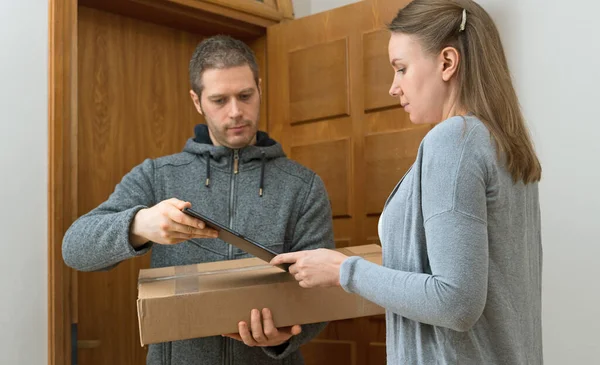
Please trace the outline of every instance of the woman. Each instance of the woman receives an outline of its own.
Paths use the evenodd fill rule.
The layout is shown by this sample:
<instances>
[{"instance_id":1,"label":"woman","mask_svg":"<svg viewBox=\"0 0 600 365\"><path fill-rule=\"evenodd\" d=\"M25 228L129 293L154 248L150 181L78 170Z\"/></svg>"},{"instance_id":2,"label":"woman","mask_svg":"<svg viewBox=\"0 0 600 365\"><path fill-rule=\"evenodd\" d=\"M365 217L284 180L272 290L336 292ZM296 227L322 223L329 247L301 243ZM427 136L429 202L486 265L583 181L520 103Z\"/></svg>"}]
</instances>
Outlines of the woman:
<instances>
[{"instance_id":1,"label":"woman","mask_svg":"<svg viewBox=\"0 0 600 365\"><path fill-rule=\"evenodd\" d=\"M388 364L542 364L541 323L541 282L542 254L537 181L541 179L541 167L530 140L513 86L497 29L488 14L477 4L469 0L416 0L400 10L390 25L389 58L395 74L389 94L396 96L414 124L437 124L422 141L415 163L390 195L379 222L379 234L383 250L383 266L378 266L358 257L348 257L329 249L279 255L273 260L273 264L292 263L290 271L303 287L338 285L386 308Z\"/></svg>"}]
</instances>

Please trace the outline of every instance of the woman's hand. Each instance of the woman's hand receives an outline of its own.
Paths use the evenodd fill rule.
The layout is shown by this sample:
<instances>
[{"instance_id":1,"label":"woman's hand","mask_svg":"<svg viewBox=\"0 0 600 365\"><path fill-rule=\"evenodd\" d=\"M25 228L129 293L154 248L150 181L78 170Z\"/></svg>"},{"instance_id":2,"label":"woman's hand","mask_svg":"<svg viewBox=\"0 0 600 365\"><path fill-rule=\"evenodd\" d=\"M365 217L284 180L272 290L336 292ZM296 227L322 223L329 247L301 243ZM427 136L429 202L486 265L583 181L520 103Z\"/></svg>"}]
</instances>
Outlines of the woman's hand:
<instances>
[{"instance_id":1,"label":"woman's hand","mask_svg":"<svg viewBox=\"0 0 600 365\"><path fill-rule=\"evenodd\" d=\"M270 263L276 265L286 263L292 264L289 269L289 271L299 283L300 286L306 288L340 286L340 270L341 264L349 257L337 251L321 248L321 249L301 251L290 253L281 254L272 259Z\"/></svg>"}]
</instances>

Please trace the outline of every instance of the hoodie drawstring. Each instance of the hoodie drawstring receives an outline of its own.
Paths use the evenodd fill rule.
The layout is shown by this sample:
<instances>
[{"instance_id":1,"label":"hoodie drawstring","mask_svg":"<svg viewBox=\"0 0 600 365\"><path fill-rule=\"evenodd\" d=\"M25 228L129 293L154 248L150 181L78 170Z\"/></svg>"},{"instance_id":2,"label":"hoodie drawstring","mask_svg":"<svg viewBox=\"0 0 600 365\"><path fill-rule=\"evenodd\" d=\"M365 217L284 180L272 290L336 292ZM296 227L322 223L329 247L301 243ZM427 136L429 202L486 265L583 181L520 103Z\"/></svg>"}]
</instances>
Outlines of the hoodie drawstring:
<instances>
[{"instance_id":1,"label":"hoodie drawstring","mask_svg":"<svg viewBox=\"0 0 600 365\"><path fill-rule=\"evenodd\" d=\"M210 162L211 158L210 154L207 154L206 157L206 179L205 186L208 187L209 187L210 183Z\"/></svg>"},{"instance_id":2,"label":"hoodie drawstring","mask_svg":"<svg viewBox=\"0 0 600 365\"><path fill-rule=\"evenodd\" d=\"M263 195L264 182L265 162L265 154L262 150L261 152L261 173L259 189L259 196L262 197Z\"/></svg>"},{"instance_id":3,"label":"hoodie drawstring","mask_svg":"<svg viewBox=\"0 0 600 365\"><path fill-rule=\"evenodd\" d=\"M264 152L261 152L261 171L259 189L259 196L263 198L264 188L264 179L266 159L265 154ZM206 178L205 185L207 188L210 187L210 176L211 178L210 172L211 174L210 168L211 158L210 154L206 154Z\"/></svg>"}]
</instances>

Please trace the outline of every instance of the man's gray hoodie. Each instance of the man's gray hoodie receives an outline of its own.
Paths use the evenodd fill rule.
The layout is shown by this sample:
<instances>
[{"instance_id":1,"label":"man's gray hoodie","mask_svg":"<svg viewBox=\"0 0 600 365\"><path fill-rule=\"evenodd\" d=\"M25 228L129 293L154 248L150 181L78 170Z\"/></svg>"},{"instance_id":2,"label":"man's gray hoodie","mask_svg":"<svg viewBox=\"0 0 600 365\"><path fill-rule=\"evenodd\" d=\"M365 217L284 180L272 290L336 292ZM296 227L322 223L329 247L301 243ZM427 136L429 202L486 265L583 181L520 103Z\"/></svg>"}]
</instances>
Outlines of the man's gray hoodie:
<instances>
[{"instance_id":1,"label":"man's gray hoodie","mask_svg":"<svg viewBox=\"0 0 600 365\"><path fill-rule=\"evenodd\" d=\"M129 243L129 229L136 212L170 198L192 202L192 208L280 253L334 246L330 203L323 182L314 172L286 158L280 145L263 132L258 132L256 145L236 150L212 145L206 125L197 125L195 139L189 139L181 153L154 159L147 159L123 177L107 201L75 221L64 237L62 249L64 260L68 266L81 271L109 270L121 261L151 252L151 267L182 265L250 257L242 251L218 239L194 239L175 245L164 245L149 243L136 251ZM277 347L248 347L244 343L220 336L149 345L147 364L158 365L212 365L231 364L294 365L303 363L299 348L319 333L326 324L302 325L302 333L291 338L289 342ZM234 173L234 165L238 165L238 173Z\"/></svg>"}]
</instances>

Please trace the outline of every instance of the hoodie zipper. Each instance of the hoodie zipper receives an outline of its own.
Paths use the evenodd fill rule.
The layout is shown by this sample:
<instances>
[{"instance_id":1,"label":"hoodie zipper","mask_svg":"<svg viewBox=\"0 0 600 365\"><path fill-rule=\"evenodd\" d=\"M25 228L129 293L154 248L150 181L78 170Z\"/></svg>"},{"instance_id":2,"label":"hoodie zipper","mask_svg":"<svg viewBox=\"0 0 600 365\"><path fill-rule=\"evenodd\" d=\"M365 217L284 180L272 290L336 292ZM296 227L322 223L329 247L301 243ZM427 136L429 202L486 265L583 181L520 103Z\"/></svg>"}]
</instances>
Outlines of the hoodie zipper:
<instances>
[{"instance_id":1,"label":"hoodie zipper","mask_svg":"<svg viewBox=\"0 0 600 365\"><path fill-rule=\"evenodd\" d=\"M239 152L236 148L233 152L232 168L232 172L230 180L229 223L229 228L234 229L233 225L234 221L235 203L235 188L236 176L239 171ZM225 340L225 356L223 360L224 365L232 365L233 340L226 337ZM228 258L230 261L233 257L233 246L229 245L228 250Z\"/></svg>"},{"instance_id":2,"label":"hoodie zipper","mask_svg":"<svg viewBox=\"0 0 600 365\"><path fill-rule=\"evenodd\" d=\"M229 229L234 229L233 225L234 221L235 203L235 187L236 177L239 171L239 154L238 150L234 150L233 156L232 167L232 172L230 182L230 189L229 224ZM233 259L233 246L229 245L228 259Z\"/></svg>"}]
</instances>

